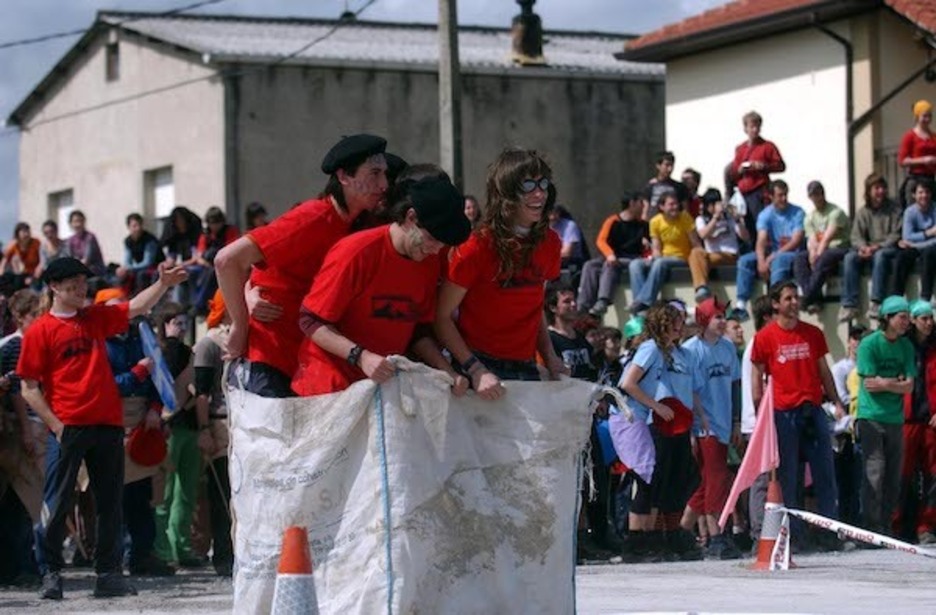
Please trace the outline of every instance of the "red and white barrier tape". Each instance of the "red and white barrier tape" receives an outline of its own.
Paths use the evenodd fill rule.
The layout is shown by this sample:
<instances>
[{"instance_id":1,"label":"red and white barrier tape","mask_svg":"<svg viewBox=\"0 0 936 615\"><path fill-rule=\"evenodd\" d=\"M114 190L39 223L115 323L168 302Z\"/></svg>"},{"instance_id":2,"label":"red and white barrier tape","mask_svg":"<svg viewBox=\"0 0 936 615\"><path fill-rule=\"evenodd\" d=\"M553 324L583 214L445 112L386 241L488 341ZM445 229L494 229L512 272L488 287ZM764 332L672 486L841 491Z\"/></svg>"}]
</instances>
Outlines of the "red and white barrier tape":
<instances>
[{"instance_id":1,"label":"red and white barrier tape","mask_svg":"<svg viewBox=\"0 0 936 615\"><path fill-rule=\"evenodd\" d=\"M837 533L840 537L864 542L890 549L931 558L936 558L936 550L908 543L863 529L830 519L814 513L793 509L784 508L783 513L799 518L812 525ZM778 545L782 541L778 540Z\"/></svg>"}]
</instances>

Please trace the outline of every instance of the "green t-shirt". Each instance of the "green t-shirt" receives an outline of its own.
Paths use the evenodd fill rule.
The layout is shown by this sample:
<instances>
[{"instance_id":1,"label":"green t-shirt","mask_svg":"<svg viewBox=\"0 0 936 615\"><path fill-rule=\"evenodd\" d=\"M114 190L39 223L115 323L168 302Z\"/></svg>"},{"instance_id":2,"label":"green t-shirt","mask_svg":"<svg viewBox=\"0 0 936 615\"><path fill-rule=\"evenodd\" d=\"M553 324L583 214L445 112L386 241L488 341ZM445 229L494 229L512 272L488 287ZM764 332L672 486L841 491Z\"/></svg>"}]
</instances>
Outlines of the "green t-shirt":
<instances>
[{"instance_id":1,"label":"green t-shirt","mask_svg":"<svg viewBox=\"0 0 936 615\"><path fill-rule=\"evenodd\" d=\"M859 389L857 418L892 424L902 424L904 419L903 409L904 395L888 392L869 393L864 386L864 378L877 376L888 378L904 377L909 379L916 377L916 366L915 353L912 343L903 336L892 342L887 339L882 331L878 330L864 338L858 347L856 368L861 381Z\"/></svg>"},{"instance_id":2,"label":"green t-shirt","mask_svg":"<svg viewBox=\"0 0 936 615\"><path fill-rule=\"evenodd\" d=\"M848 247L850 243L850 221L842 209L831 203L827 203L824 212L814 210L805 218L804 227L806 237L814 239L817 243L822 240L824 232L832 225L836 226L834 235L829 244L830 248Z\"/></svg>"}]
</instances>

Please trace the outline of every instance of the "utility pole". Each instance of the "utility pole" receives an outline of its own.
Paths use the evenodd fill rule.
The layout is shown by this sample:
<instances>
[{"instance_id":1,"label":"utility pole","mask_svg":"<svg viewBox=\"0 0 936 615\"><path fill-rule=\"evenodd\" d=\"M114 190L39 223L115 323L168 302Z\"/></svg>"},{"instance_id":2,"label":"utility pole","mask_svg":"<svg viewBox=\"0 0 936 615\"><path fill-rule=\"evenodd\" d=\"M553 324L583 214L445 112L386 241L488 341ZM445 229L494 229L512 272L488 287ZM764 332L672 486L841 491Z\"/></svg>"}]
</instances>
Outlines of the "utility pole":
<instances>
[{"instance_id":1,"label":"utility pole","mask_svg":"<svg viewBox=\"0 0 936 615\"><path fill-rule=\"evenodd\" d=\"M440 163L443 169L449 173L456 187L463 189L462 131L461 120L461 80L458 43L457 0L439 0L438 32L439 36L439 101Z\"/></svg>"}]
</instances>

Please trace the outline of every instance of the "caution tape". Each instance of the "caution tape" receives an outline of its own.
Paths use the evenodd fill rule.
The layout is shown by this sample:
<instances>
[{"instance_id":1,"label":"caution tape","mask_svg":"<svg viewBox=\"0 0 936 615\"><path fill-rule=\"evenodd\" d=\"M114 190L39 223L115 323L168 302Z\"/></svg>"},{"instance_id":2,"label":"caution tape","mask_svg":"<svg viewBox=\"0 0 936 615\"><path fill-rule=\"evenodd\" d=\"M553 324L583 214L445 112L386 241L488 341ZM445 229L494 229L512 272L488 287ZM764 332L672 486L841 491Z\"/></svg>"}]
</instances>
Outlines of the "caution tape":
<instances>
[{"instance_id":1,"label":"caution tape","mask_svg":"<svg viewBox=\"0 0 936 615\"><path fill-rule=\"evenodd\" d=\"M837 533L839 537L863 542L894 550L936 559L936 550L915 545L831 519L822 516L814 513L799 510L784 508L784 513L801 519L810 524Z\"/></svg>"}]
</instances>

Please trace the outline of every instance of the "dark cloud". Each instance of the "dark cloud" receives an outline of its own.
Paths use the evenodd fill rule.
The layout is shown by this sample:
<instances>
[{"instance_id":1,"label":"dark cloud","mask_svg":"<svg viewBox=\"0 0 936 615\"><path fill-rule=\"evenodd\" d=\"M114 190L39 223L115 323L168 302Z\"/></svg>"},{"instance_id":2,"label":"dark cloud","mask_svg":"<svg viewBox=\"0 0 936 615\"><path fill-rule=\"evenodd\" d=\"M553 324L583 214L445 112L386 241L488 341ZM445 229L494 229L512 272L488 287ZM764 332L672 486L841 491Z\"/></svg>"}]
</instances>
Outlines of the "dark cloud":
<instances>
[{"instance_id":1,"label":"dark cloud","mask_svg":"<svg viewBox=\"0 0 936 615\"><path fill-rule=\"evenodd\" d=\"M547 28L635 33L645 32L725 2L723 0L668 0L661 2L646 0L539 0L535 7ZM184 5L187 1L117 0L4 0L3 18L0 22L0 42L40 36L90 26L98 10L164 11ZM0 50L0 118L5 119L79 37L73 36L43 43ZM347 8L354 10L364 4L364 0L322 0L314 2L300 2L296 0L227 0L204 12L250 15L267 15L313 17L336 17ZM0 128L0 240L8 237L16 218L16 204L18 188L17 135ZM438 4L427 0L378 0L360 18L369 20L435 22ZM459 21L464 24L506 26L519 10L517 3L507 0L459 0Z\"/></svg>"}]
</instances>

